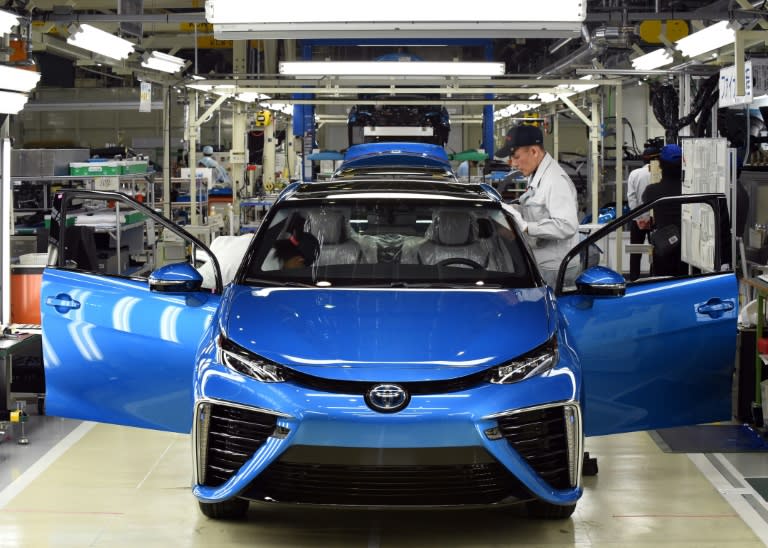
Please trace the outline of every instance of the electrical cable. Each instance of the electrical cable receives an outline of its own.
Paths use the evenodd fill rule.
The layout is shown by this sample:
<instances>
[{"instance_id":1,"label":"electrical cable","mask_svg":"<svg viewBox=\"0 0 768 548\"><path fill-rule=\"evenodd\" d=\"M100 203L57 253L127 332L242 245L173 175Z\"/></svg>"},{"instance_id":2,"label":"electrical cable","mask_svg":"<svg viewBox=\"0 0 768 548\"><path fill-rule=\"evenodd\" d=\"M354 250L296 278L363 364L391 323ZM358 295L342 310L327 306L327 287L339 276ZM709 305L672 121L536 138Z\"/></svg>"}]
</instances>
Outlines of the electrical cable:
<instances>
[{"instance_id":1,"label":"electrical cable","mask_svg":"<svg viewBox=\"0 0 768 548\"><path fill-rule=\"evenodd\" d=\"M707 130L707 121L711 116L711 110L718 99L717 87L719 79L719 74L712 74L698 89L692 104L691 111L682 118L678 117L679 105L679 96L673 85L668 83L652 88L652 107L655 117L665 130L666 143L677 143L679 130L691 124L693 136L702 136ZM699 114L703 114L697 122L696 118Z\"/></svg>"}]
</instances>

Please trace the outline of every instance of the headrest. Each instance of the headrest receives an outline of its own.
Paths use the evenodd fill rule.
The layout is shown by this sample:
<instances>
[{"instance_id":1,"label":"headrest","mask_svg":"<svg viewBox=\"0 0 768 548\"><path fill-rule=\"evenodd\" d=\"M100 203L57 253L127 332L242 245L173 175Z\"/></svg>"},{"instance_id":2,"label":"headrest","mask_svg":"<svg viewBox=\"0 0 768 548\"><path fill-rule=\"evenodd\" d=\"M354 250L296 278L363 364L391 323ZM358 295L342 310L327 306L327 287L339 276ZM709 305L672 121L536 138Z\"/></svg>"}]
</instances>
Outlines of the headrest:
<instances>
[{"instance_id":1,"label":"headrest","mask_svg":"<svg viewBox=\"0 0 768 548\"><path fill-rule=\"evenodd\" d=\"M437 243L444 245L461 245L469 243L474 239L475 234L471 215L467 212L453 211L443 211L434 217L433 222L433 230L432 239Z\"/></svg>"},{"instance_id":2,"label":"headrest","mask_svg":"<svg viewBox=\"0 0 768 548\"><path fill-rule=\"evenodd\" d=\"M336 211L326 211L310 213L309 224L309 230L320 240L323 245L332 245L341 243L346 240L347 235L345 229L346 221L343 213Z\"/></svg>"}]
</instances>

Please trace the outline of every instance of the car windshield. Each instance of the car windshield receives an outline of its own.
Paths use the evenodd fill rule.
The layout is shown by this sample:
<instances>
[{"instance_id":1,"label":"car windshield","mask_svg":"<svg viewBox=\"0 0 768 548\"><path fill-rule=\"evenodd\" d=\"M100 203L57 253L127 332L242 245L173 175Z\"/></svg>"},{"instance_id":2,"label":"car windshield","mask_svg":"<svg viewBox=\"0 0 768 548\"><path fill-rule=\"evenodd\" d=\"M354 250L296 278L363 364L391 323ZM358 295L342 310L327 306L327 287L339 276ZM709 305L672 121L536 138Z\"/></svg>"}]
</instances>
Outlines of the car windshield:
<instances>
[{"instance_id":1,"label":"car windshield","mask_svg":"<svg viewBox=\"0 0 768 548\"><path fill-rule=\"evenodd\" d=\"M282 203L268 216L269 224L260 231L254 249L247 257L241 283L256 285L284 285L398 287L530 287L535 285L526 249L512 227L511 220L496 203L484 202L390 198L379 195L343 200L308 200Z\"/></svg>"}]
</instances>

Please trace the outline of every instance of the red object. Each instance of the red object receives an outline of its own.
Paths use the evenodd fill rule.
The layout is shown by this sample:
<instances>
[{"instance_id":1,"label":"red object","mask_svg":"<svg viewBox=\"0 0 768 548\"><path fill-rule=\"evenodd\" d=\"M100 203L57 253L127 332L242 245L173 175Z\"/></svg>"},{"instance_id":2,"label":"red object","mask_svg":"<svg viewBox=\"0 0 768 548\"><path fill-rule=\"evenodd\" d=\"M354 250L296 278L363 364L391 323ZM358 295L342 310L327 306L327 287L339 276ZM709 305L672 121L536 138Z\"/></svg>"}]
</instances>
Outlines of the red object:
<instances>
[{"instance_id":1,"label":"red object","mask_svg":"<svg viewBox=\"0 0 768 548\"><path fill-rule=\"evenodd\" d=\"M758 353L763 354L768 354L768 338L764 337L758 339L757 344Z\"/></svg>"}]
</instances>

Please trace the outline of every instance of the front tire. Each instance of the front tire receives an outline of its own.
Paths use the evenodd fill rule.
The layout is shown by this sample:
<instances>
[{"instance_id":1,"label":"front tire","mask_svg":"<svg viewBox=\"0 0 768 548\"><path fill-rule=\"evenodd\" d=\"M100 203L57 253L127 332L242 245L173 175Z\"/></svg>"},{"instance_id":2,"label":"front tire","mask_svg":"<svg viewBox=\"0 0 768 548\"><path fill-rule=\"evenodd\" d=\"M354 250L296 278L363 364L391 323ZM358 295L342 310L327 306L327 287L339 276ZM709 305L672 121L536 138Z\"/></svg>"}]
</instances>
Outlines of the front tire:
<instances>
[{"instance_id":1,"label":"front tire","mask_svg":"<svg viewBox=\"0 0 768 548\"><path fill-rule=\"evenodd\" d=\"M527 511L529 517L535 519L551 520L568 519L574 512L576 507L576 503L569 505L556 505L539 500L527 502Z\"/></svg>"},{"instance_id":2,"label":"front tire","mask_svg":"<svg viewBox=\"0 0 768 548\"><path fill-rule=\"evenodd\" d=\"M225 501L213 503L206 503L199 501L199 506L202 513L209 518L220 520L237 520L242 519L246 516L249 506L249 500L238 498L234 498Z\"/></svg>"}]
</instances>

